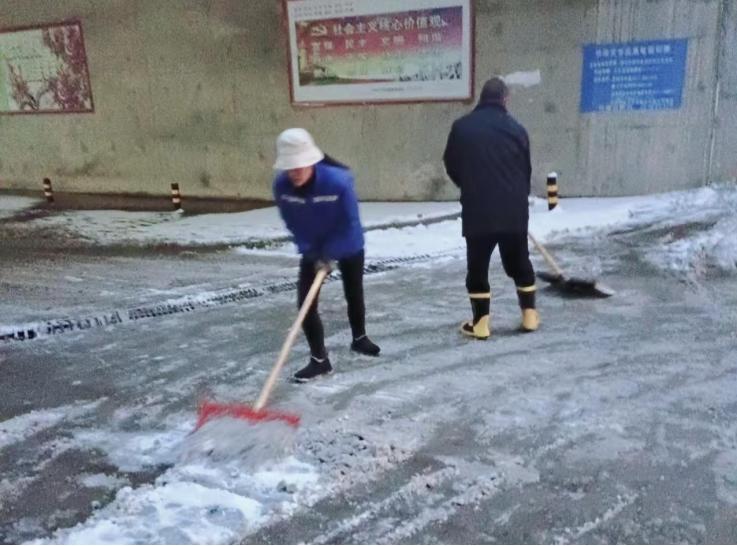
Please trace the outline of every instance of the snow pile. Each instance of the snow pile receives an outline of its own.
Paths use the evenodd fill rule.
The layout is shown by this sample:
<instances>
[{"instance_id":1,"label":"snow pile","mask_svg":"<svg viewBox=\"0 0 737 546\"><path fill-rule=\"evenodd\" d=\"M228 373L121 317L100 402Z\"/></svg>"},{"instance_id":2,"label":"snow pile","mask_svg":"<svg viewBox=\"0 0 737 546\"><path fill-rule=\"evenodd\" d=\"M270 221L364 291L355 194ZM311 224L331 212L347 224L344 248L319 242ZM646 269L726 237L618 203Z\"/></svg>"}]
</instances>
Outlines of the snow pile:
<instances>
[{"instance_id":1,"label":"snow pile","mask_svg":"<svg viewBox=\"0 0 737 546\"><path fill-rule=\"evenodd\" d=\"M134 488L127 486L119 490L113 502L94 513L92 517L72 528L57 531L52 540L38 542L68 544L144 543L153 544L164 543L181 544L234 543L260 525L271 510L279 510L306 484L314 482L317 477L310 467L293 459L288 459L246 475L240 465L235 464L225 467L217 467L203 463L177 466L158 477L154 484Z\"/></svg>"},{"instance_id":2,"label":"snow pile","mask_svg":"<svg viewBox=\"0 0 737 546\"><path fill-rule=\"evenodd\" d=\"M691 271L702 272L710 269L714 269L727 273L734 273L737 269L737 217L728 217L720 220L710 228L685 238L679 238L671 232L661 242L661 246L649 254L648 258L655 264L668 270L679 272Z\"/></svg>"},{"instance_id":3,"label":"snow pile","mask_svg":"<svg viewBox=\"0 0 737 546\"><path fill-rule=\"evenodd\" d=\"M242 254L262 253L296 257L296 250L291 242L280 243L266 250L238 246L283 240L289 237L275 206L246 212L184 216L169 212L65 211L29 221L34 226L55 228L94 245L127 244L232 245ZM737 211L737 187L725 184L654 195L614 198L563 198L554 211L548 211L545 198L530 199L530 230L541 242L550 242L565 236L575 236L597 230L605 233L617 229L658 224L666 226L712 218L716 221ZM458 202L414 202L410 203L364 203L360 204L362 221L366 229L366 255L369 260L425 255L459 254L464 250L460 218L451 218L461 212ZM659 267L681 269L702 265L727 270L734 270L734 226L726 219L711 232L698 235L694 240L663 240L663 252L651 257ZM29 198L5 198L1 201L8 210L33 203ZM439 219L447 220L426 224L421 222Z\"/></svg>"},{"instance_id":4,"label":"snow pile","mask_svg":"<svg viewBox=\"0 0 737 546\"><path fill-rule=\"evenodd\" d=\"M167 212L87 211L63 211L27 222L27 226L52 228L93 244L106 245L116 244L239 245L287 239L289 236L275 206L245 212L210 214L191 216ZM737 201L737 192L733 186L725 185L654 195L614 198L566 198L552 211L548 211L546 199L532 198L530 210L530 230L542 242L595 229L602 230L629 225L639 225L668 220L682 220L724 210L725 204ZM360 203L362 221L366 229L367 253L368 258L383 258L422 254L440 254L464 249L460 220L451 217L460 213L460 204L454 202ZM34 201L29 199L4 197L0 201L15 212L21 204L30 205ZM268 251L293 256L296 252L291 243L283 243ZM439 219L448 220L425 225L420 222ZM260 252L243 248L238 253ZM419 225L406 226L413 222Z\"/></svg>"},{"instance_id":5,"label":"snow pile","mask_svg":"<svg viewBox=\"0 0 737 546\"><path fill-rule=\"evenodd\" d=\"M36 205L42 201L38 199L17 196L1 195L0 198L0 219L11 217L20 212Z\"/></svg>"},{"instance_id":6,"label":"snow pile","mask_svg":"<svg viewBox=\"0 0 737 546\"><path fill-rule=\"evenodd\" d=\"M232 245L287 238L288 234L275 206L238 213L219 213L190 216L169 212L143 212L110 210L92 211L62 211L56 214L33 220L34 226L64 230L76 238L100 245L127 244ZM360 207L361 217L365 227L398 224L449 216L460 211L460 205L454 202L414 203L362 203Z\"/></svg>"},{"instance_id":7,"label":"snow pile","mask_svg":"<svg viewBox=\"0 0 737 546\"><path fill-rule=\"evenodd\" d=\"M663 233L646 257L655 266L666 270L679 272L702 271L713 269L728 273L737 271L737 187L733 184L716 184L701 188L639 197L599 199L574 199L562 200L561 204L551 212L547 212L547 202L536 198L531 209L530 231L543 241L550 241L561 237L578 235L583 231L602 230L606 233L621 230L640 228Z\"/></svg>"},{"instance_id":8,"label":"snow pile","mask_svg":"<svg viewBox=\"0 0 737 546\"><path fill-rule=\"evenodd\" d=\"M542 242L549 242L561 237L578 235L593 230L610 230L630 224L644 224L668 216L672 207L680 203L691 203L695 200L705 203L714 199L713 190L696 190L688 192L677 192L661 195L614 198L576 198L563 200L553 211L549 211L547 201L541 198L530 199L530 231ZM375 229L365 232L367 258L372 260L429 254L436 255L465 252L465 242L462 236L462 221L458 218L427 225L419 225L400 228ZM265 251L270 254L296 256L296 250L290 242ZM261 252L243 248L236 252L247 254Z\"/></svg>"},{"instance_id":9,"label":"snow pile","mask_svg":"<svg viewBox=\"0 0 737 546\"><path fill-rule=\"evenodd\" d=\"M566 198L552 211L548 211L545 198L530 199L530 231L542 242L551 242L562 237L631 228L654 225L660 228L711 219L716 225L707 232L685 239L677 234L660 242L662 247L648 257L656 266L669 270L684 270L702 267L731 271L735 269L734 222L729 219L737 210L737 188L729 183L695 189L653 195L615 198ZM184 216L169 212L65 211L32 220L24 225L48 227L67 232L72 237L99 245L122 244L234 245L238 253L279 255L296 257L296 250L291 242L275 243L289 238L276 208L270 207L245 212ZM360 205L362 221L366 229L366 254L369 261L421 255L457 255L465 249L460 219L451 217L460 213L458 202L414 202L410 203L364 203ZM0 201L0 218L6 209L8 215L34 203L33 198L3 197ZM238 246L246 244L250 246L270 242L276 244L262 250ZM444 219L427 225L421 222Z\"/></svg>"},{"instance_id":10,"label":"snow pile","mask_svg":"<svg viewBox=\"0 0 737 546\"><path fill-rule=\"evenodd\" d=\"M193 435L194 419L180 414L171 414L161 428L131 431L103 428L78 428L69 443L85 450L100 450L120 471L133 472L158 468L164 470L153 482L132 488L127 481L108 476L84 474L77 479L87 486L121 486L110 503L94 510L91 516L73 527L58 529L52 536L32 541L38 544L81 544L236 543L266 524L286 518L340 491L371 479L417 451L394 446L401 437L412 447L410 427L416 428L416 423L400 422L396 431L388 433L384 426L368 427L363 436L329 423L313 425L286 451L279 431L272 428L254 434L253 425L227 419L219 426L206 431L210 422ZM247 444L258 449L244 449ZM273 443L281 445L275 452Z\"/></svg>"},{"instance_id":11,"label":"snow pile","mask_svg":"<svg viewBox=\"0 0 737 546\"><path fill-rule=\"evenodd\" d=\"M708 270L715 270L725 273L734 273L737 269L737 186L724 184L704 188L690 192L681 192L669 203L658 223L648 212L654 228L664 232L657 241L655 246L646 256L649 261L658 267L672 272L691 272L702 273Z\"/></svg>"},{"instance_id":12,"label":"snow pile","mask_svg":"<svg viewBox=\"0 0 737 546\"><path fill-rule=\"evenodd\" d=\"M438 254L464 248L465 243L461 236L461 220L457 219L430 225L420 225L398 229L394 228L383 230L369 231L365 233L366 247L366 257L374 259L413 256L427 254Z\"/></svg>"},{"instance_id":13,"label":"snow pile","mask_svg":"<svg viewBox=\"0 0 737 546\"><path fill-rule=\"evenodd\" d=\"M318 475L313 466L285 453L280 457L263 459L257 464L253 457L243 458L243 440L232 453L225 453L221 444L215 457L197 450L205 444L198 440L193 448L190 435L194 422L179 418L175 427L162 431L128 432L84 429L76 432L74 442L88 450L92 447L104 450L109 460L123 471L135 471L158 466L170 466L152 483L137 487L125 486L118 490L114 500L74 527L56 531L51 538L34 541L43 544L170 543L184 544L229 543L237 542L271 518L290 513L305 503L305 496L311 497L319 492ZM104 477L84 475L83 483L104 481ZM227 432L234 437L242 437L244 432L231 426ZM266 441L263 437L252 438L251 444Z\"/></svg>"},{"instance_id":14,"label":"snow pile","mask_svg":"<svg viewBox=\"0 0 737 546\"><path fill-rule=\"evenodd\" d=\"M366 260L375 260L432 254L436 255L464 249L465 244L461 234L461 219L455 219L427 225L422 224L400 228L390 227L386 229L375 229L364 232ZM297 257L297 248L293 243L289 242L263 251L242 247L234 250L240 254L264 254Z\"/></svg>"},{"instance_id":15,"label":"snow pile","mask_svg":"<svg viewBox=\"0 0 737 546\"><path fill-rule=\"evenodd\" d=\"M615 198L579 198L562 200L554 210L548 211L547 201L542 199L533 200L530 212L529 230L541 241L548 242L558 237L577 234L584 230L613 228L630 222L637 212L647 205L651 205L653 213L663 208L667 198L666 194L662 196L646 196Z\"/></svg>"}]
</instances>

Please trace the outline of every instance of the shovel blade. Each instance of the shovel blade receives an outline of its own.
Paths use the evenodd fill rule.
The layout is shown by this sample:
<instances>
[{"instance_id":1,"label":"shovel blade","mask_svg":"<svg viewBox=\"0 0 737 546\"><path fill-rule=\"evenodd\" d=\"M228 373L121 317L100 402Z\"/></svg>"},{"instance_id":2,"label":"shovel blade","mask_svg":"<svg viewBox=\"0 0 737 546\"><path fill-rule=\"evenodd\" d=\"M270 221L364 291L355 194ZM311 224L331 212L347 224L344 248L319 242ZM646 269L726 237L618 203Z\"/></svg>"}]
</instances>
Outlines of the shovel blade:
<instances>
[{"instance_id":1,"label":"shovel blade","mask_svg":"<svg viewBox=\"0 0 737 546\"><path fill-rule=\"evenodd\" d=\"M605 298L614 295L614 291L598 283L594 280L577 278L567 278L564 284L565 290L570 293L585 297Z\"/></svg>"},{"instance_id":2,"label":"shovel blade","mask_svg":"<svg viewBox=\"0 0 737 546\"><path fill-rule=\"evenodd\" d=\"M554 274L546 271L540 271L535 275L540 279L552 285L559 285L565 282L565 276L561 275Z\"/></svg>"},{"instance_id":3,"label":"shovel blade","mask_svg":"<svg viewBox=\"0 0 737 546\"><path fill-rule=\"evenodd\" d=\"M223 403L212 401L204 401L199 405L198 412L198 419L194 430L197 430L210 420L223 417L228 417L246 420L252 422L275 421L282 421L294 427L298 427L300 422L300 416L284 412L262 409L255 409L251 406L239 403Z\"/></svg>"},{"instance_id":4,"label":"shovel blade","mask_svg":"<svg viewBox=\"0 0 737 546\"><path fill-rule=\"evenodd\" d=\"M603 298L610 297L615 294L615 291L597 282L596 280L573 277L567 277L543 271L537 273L537 277L544 281L549 283L551 287L569 296Z\"/></svg>"}]
</instances>

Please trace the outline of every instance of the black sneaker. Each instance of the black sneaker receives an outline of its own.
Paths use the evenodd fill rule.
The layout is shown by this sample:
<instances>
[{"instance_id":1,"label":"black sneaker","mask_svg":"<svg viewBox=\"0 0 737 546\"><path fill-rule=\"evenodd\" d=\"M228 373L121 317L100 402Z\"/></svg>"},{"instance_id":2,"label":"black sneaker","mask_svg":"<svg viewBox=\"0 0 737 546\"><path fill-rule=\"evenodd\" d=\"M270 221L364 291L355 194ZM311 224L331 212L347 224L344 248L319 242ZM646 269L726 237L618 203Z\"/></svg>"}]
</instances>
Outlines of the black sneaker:
<instances>
[{"instance_id":1,"label":"black sneaker","mask_svg":"<svg viewBox=\"0 0 737 546\"><path fill-rule=\"evenodd\" d=\"M302 383L309 381L323 375L327 375L332 373L333 369L328 358L319 359L313 356L312 356L308 364L294 374L293 378L295 382Z\"/></svg>"},{"instance_id":2,"label":"black sneaker","mask_svg":"<svg viewBox=\"0 0 737 546\"><path fill-rule=\"evenodd\" d=\"M353 340L351 344L351 350L365 355L372 356L378 356L380 352L380 347L375 344L365 335L360 337Z\"/></svg>"}]
</instances>

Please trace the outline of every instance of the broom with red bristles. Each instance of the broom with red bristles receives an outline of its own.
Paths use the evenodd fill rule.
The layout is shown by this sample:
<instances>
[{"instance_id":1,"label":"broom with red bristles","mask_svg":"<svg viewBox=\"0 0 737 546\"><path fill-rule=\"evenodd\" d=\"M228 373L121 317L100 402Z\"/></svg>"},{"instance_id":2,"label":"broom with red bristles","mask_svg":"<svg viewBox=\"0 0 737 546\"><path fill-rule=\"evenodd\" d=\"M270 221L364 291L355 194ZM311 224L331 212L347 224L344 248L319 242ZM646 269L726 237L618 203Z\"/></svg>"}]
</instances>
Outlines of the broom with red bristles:
<instances>
[{"instance_id":1,"label":"broom with red bristles","mask_svg":"<svg viewBox=\"0 0 737 546\"><path fill-rule=\"evenodd\" d=\"M198 418L195 431L213 419L227 417L249 421L254 423L267 422L283 422L295 428L299 426L300 419L298 415L279 411L269 410L264 408L283 366L286 361L304 320L321 287L324 280L330 273L330 265L323 265L319 269L283 345L274 366L261 391L256 403L252 406L241 403L224 403L212 401L203 401L198 408Z\"/></svg>"}]
</instances>

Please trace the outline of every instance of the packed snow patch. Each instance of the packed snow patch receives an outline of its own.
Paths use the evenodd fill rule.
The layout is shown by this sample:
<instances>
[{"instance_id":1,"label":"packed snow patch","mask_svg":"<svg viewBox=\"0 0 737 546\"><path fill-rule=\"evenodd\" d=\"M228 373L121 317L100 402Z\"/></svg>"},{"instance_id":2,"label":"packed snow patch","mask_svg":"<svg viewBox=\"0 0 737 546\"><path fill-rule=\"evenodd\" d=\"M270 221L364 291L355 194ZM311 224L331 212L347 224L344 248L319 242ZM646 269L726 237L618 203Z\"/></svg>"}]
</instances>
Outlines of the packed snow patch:
<instances>
[{"instance_id":1,"label":"packed snow patch","mask_svg":"<svg viewBox=\"0 0 737 546\"><path fill-rule=\"evenodd\" d=\"M0 198L0 219L14 216L16 214L34 206L41 202L41 200L33 198L17 196L2 195Z\"/></svg>"},{"instance_id":2,"label":"packed snow patch","mask_svg":"<svg viewBox=\"0 0 737 546\"><path fill-rule=\"evenodd\" d=\"M231 543L236 542L275 515L294 511L306 489L313 488L319 478L312 467L293 458L288 458L262 467L251 473L237 459L225 465L221 460L215 465L206 458L196 462L178 465L161 475L154 483L135 488L127 486L120 489L111 503L93 514L89 519L71 528L59 530L49 539L35 543L72 544L94 544L143 543L152 544L167 543L188 544Z\"/></svg>"},{"instance_id":3,"label":"packed snow patch","mask_svg":"<svg viewBox=\"0 0 737 546\"><path fill-rule=\"evenodd\" d=\"M282 239L289 236L275 206L245 212L204 214L190 216L167 212L146 212L107 210L91 211L62 211L50 216L33 220L32 225L63 230L79 239L102 245L125 244L232 245ZM360 213L364 227L405 223L449 216L460 211L460 205L454 202L376 203L360 203Z\"/></svg>"},{"instance_id":4,"label":"packed snow patch","mask_svg":"<svg viewBox=\"0 0 737 546\"><path fill-rule=\"evenodd\" d=\"M661 241L661 245L657 247L647 256L652 263L675 272L702 271L709 269L713 269L726 273L734 273L737 269L737 218L732 217L722 219L706 230L684 238L675 238L671 233Z\"/></svg>"},{"instance_id":5,"label":"packed snow patch","mask_svg":"<svg viewBox=\"0 0 737 546\"><path fill-rule=\"evenodd\" d=\"M37 410L0 422L0 450L8 446L24 440L42 431L53 427L66 420L72 420L93 411L103 400L99 400L91 403L67 405L43 410Z\"/></svg>"},{"instance_id":6,"label":"packed snow patch","mask_svg":"<svg viewBox=\"0 0 737 546\"><path fill-rule=\"evenodd\" d=\"M712 186L689 192L678 192L659 217L659 222L653 222L653 229L659 229L662 235L645 258L653 264L668 271L680 273L701 273L711 270L727 273L734 273L737 269L737 186L724 184ZM647 210L647 217L653 217L652 210Z\"/></svg>"},{"instance_id":7,"label":"packed snow patch","mask_svg":"<svg viewBox=\"0 0 737 546\"><path fill-rule=\"evenodd\" d=\"M79 482L86 487L90 488L94 488L117 489L127 484L127 480L116 476L102 473L96 474L87 474L80 477Z\"/></svg>"}]
</instances>

